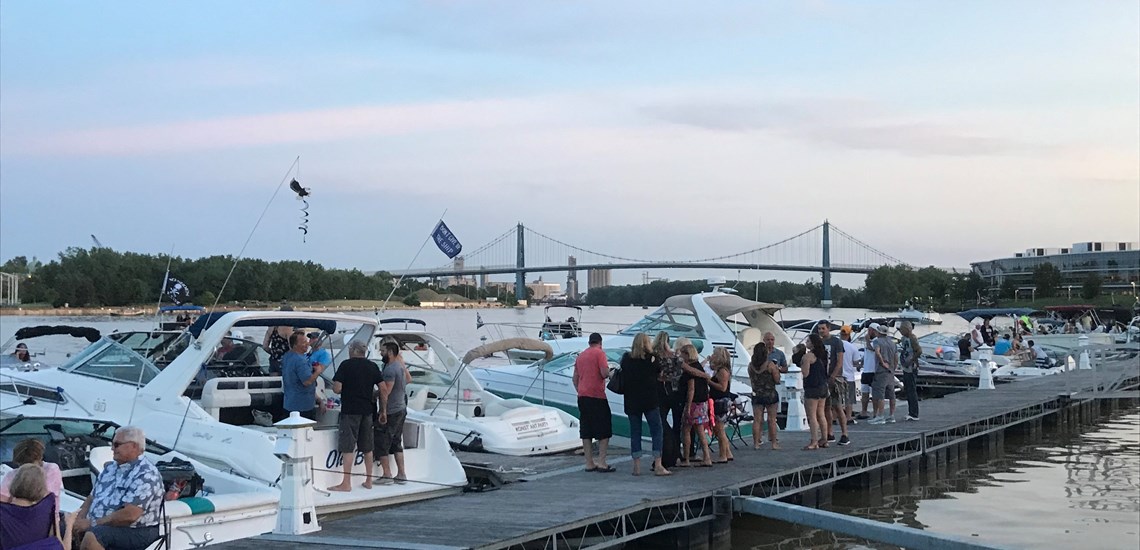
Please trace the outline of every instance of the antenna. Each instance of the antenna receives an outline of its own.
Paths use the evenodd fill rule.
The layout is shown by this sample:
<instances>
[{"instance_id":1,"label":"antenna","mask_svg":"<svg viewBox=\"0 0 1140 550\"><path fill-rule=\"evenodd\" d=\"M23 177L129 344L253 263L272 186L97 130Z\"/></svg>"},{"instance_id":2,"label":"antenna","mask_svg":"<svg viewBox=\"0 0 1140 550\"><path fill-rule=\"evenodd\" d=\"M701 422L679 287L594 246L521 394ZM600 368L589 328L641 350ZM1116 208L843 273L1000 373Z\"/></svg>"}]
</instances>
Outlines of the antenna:
<instances>
[{"instance_id":1,"label":"antenna","mask_svg":"<svg viewBox=\"0 0 1140 550\"><path fill-rule=\"evenodd\" d=\"M93 233L90 236L93 241L96 248L106 248Z\"/></svg>"}]
</instances>

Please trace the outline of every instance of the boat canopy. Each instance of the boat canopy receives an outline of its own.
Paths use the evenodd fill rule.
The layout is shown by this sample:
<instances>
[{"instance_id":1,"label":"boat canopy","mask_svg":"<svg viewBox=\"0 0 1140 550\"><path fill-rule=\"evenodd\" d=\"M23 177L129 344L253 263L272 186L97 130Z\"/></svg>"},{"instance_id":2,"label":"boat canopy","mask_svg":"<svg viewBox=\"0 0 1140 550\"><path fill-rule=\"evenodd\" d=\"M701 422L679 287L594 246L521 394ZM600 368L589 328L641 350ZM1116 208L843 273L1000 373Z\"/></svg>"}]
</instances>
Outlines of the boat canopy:
<instances>
[{"instance_id":1,"label":"boat canopy","mask_svg":"<svg viewBox=\"0 0 1140 550\"><path fill-rule=\"evenodd\" d=\"M477 359L488 356L494 353L504 351L515 349L530 351L540 351L545 353L545 360L549 360L554 356L552 347L547 343L541 340L526 338L511 338L488 343L475 348L467 352L462 359L463 363L468 364Z\"/></svg>"},{"instance_id":2,"label":"boat canopy","mask_svg":"<svg viewBox=\"0 0 1140 550\"><path fill-rule=\"evenodd\" d=\"M737 314L755 310L760 310L771 315L784 308L783 304L762 303L749 300L733 294L722 294L724 295L708 296L702 299L712 309L717 316L723 319ZM692 311L692 301L695 295L676 295L666 299L663 305L667 307L681 308Z\"/></svg>"},{"instance_id":3,"label":"boat canopy","mask_svg":"<svg viewBox=\"0 0 1140 550\"><path fill-rule=\"evenodd\" d=\"M581 313L583 307L572 305L558 305L548 305L543 309L547 312L552 309L571 309L576 310Z\"/></svg>"},{"instance_id":4,"label":"boat canopy","mask_svg":"<svg viewBox=\"0 0 1140 550\"><path fill-rule=\"evenodd\" d=\"M83 338L93 343L99 340L101 335L97 329L89 327L80 327L61 325L54 326L41 326L25 327L16 331L15 338L18 340L22 340L52 335L68 335L79 338Z\"/></svg>"},{"instance_id":5,"label":"boat canopy","mask_svg":"<svg viewBox=\"0 0 1140 550\"><path fill-rule=\"evenodd\" d=\"M1039 316L1044 315L1042 311L1030 308L980 308L963 311L956 314L967 321L971 321L976 318L981 318L985 319L1002 316L1012 316L1016 317L1025 316Z\"/></svg>"},{"instance_id":6,"label":"boat canopy","mask_svg":"<svg viewBox=\"0 0 1140 550\"><path fill-rule=\"evenodd\" d=\"M388 318L384 319L379 319L377 324L402 324L406 325L411 324L415 324L420 325L426 328L427 322L420 319L412 318Z\"/></svg>"},{"instance_id":7,"label":"boat canopy","mask_svg":"<svg viewBox=\"0 0 1140 550\"><path fill-rule=\"evenodd\" d=\"M286 326L296 328L314 328L329 334L335 333L337 324L336 320L282 316L280 317L243 319L234 323L233 327L263 327ZM201 316L188 328L189 332L197 337L228 312L213 312Z\"/></svg>"},{"instance_id":8,"label":"boat canopy","mask_svg":"<svg viewBox=\"0 0 1140 550\"><path fill-rule=\"evenodd\" d=\"M188 311L205 312L207 308L200 306L186 304L188 305L178 305L164 306L160 307L158 311L161 313L180 311Z\"/></svg>"}]
</instances>

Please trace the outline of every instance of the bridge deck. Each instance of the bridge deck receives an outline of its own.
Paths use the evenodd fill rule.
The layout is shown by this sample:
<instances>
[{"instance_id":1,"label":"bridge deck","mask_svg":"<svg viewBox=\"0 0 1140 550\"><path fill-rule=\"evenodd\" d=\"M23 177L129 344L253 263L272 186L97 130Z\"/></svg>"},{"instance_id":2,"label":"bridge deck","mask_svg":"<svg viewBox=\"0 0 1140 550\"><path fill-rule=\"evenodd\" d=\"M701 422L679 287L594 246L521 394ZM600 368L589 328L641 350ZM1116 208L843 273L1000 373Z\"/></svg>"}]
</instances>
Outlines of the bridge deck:
<instances>
[{"instance_id":1,"label":"bridge deck","mask_svg":"<svg viewBox=\"0 0 1140 550\"><path fill-rule=\"evenodd\" d=\"M533 541L580 537L583 529L608 523L621 532L637 530L628 520L640 513L648 526L654 514L661 514L656 523L676 526L712 518L712 496L725 488L760 496L785 496L894 463L907 462L914 466L937 449L957 445L971 438L1056 412L1067 400L1059 396L1059 377L1046 377L1002 385L991 391L968 391L922 402L922 421L880 425L859 424L851 427L852 445L804 452L806 433L782 433L782 450L737 448L734 462L709 468L675 468L673 477L631 476L629 463L619 464L617 473L586 473L577 465L532 481L509 484L499 491L458 495L324 521L320 532L302 536L268 535L225 544L224 548L289 550L313 544L358 548L412 548L435 547L501 548ZM1065 374L1072 377L1070 387L1091 388L1096 382L1091 370ZM899 418L904 417L905 400L901 400Z\"/></svg>"}]
</instances>

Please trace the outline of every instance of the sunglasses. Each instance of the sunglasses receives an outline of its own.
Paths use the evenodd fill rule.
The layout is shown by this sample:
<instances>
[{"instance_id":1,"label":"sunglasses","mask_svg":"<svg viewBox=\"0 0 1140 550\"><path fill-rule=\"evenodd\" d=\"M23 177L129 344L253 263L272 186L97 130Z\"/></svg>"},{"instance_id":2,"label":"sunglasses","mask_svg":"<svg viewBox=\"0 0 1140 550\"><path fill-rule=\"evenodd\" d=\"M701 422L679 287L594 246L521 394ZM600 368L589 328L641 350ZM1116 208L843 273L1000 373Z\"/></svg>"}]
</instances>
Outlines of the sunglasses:
<instances>
[{"instance_id":1,"label":"sunglasses","mask_svg":"<svg viewBox=\"0 0 1140 550\"><path fill-rule=\"evenodd\" d=\"M123 445L129 444L134 442L112 442L112 446L113 448L117 448Z\"/></svg>"}]
</instances>

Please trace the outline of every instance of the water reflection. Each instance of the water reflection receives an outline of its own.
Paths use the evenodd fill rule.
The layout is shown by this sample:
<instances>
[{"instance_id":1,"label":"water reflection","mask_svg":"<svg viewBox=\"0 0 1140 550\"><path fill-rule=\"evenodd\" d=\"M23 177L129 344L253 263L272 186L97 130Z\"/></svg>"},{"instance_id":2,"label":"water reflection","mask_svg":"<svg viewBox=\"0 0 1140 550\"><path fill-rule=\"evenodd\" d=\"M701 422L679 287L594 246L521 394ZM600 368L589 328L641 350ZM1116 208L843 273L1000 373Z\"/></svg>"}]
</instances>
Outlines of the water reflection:
<instances>
[{"instance_id":1,"label":"water reflection","mask_svg":"<svg viewBox=\"0 0 1140 550\"><path fill-rule=\"evenodd\" d=\"M1132 410L1107 418L1084 433L1052 433L1035 443L1007 434L1005 454L997 457L984 457L974 450L966 466L936 480L911 479L875 490L835 490L829 510L876 520L967 537L1003 546L1043 548L1140 548L1140 411ZM735 520L732 546L739 549L828 548L893 548L821 530L804 528L785 523L751 517Z\"/></svg>"}]
</instances>

